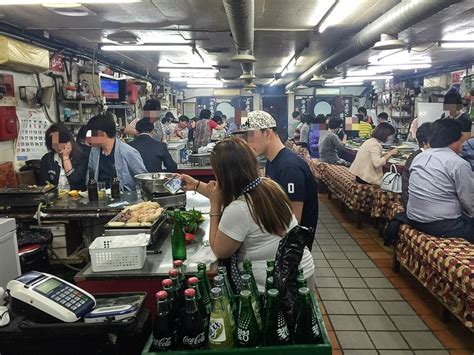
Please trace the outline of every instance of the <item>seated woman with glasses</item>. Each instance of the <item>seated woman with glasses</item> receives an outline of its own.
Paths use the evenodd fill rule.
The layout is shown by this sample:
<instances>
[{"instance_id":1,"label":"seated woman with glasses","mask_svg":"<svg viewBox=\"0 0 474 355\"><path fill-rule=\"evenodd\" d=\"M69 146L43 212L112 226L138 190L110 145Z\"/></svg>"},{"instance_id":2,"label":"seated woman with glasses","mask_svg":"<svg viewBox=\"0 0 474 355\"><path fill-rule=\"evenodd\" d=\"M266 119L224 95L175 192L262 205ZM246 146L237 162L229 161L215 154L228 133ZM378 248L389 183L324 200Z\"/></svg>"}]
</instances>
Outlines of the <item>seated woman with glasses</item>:
<instances>
[{"instance_id":1,"label":"seated woman with glasses","mask_svg":"<svg viewBox=\"0 0 474 355\"><path fill-rule=\"evenodd\" d=\"M195 190L209 198L211 206L210 245L216 257L223 259L236 255L240 266L245 259L252 262L254 274L257 285L260 290L264 289L266 274L266 260L275 259L277 249L282 237L298 223L292 211L290 202L286 194L277 183L267 178L260 178L258 163L253 151L244 141L238 138L229 138L222 141L215 146L211 156L211 165L216 176L216 181L211 181L207 184L196 180L188 175L180 175L186 190ZM308 281L308 286L314 288L314 266L312 256L306 246L300 266L303 267L305 277Z\"/></svg>"}]
</instances>

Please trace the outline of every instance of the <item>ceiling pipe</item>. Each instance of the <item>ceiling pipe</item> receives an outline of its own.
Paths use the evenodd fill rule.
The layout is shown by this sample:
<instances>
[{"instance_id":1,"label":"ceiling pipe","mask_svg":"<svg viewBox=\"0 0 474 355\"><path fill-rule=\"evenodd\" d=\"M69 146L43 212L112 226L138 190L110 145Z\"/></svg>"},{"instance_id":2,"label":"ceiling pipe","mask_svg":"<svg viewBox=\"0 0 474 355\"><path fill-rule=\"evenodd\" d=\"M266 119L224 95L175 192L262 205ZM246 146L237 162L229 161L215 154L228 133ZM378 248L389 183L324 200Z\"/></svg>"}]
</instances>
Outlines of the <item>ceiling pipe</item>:
<instances>
[{"instance_id":1,"label":"ceiling pipe","mask_svg":"<svg viewBox=\"0 0 474 355\"><path fill-rule=\"evenodd\" d=\"M254 44L254 33L255 29L254 22L254 0L223 0L223 3L233 38L238 54L230 59L241 63L243 74L253 75L254 71L254 63L256 60L253 54Z\"/></svg>"},{"instance_id":2,"label":"ceiling pipe","mask_svg":"<svg viewBox=\"0 0 474 355\"><path fill-rule=\"evenodd\" d=\"M359 31L344 48L325 59L313 65L295 80L286 85L287 90L310 79L311 75L319 73L324 67L334 67L343 63L349 59L369 49L379 40L382 33L396 34L432 16L438 12L456 3L462 2L462 0L405 0L395 6L383 15Z\"/></svg>"}]
</instances>

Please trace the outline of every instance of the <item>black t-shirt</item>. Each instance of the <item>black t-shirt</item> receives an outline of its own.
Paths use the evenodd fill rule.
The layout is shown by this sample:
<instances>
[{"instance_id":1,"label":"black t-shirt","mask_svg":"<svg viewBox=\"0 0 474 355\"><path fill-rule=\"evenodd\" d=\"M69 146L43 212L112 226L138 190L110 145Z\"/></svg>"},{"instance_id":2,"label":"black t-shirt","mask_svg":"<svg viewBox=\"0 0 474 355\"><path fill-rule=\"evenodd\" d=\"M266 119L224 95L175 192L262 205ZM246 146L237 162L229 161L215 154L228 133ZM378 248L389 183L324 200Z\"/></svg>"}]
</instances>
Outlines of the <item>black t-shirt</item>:
<instances>
[{"instance_id":1,"label":"black t-shirt","mask_svg":"<svg viewBox=\"0 0 474 355\"><path fill-rule=\"evenodd\" d=\"M107 188L110 188L111 179L113 178L113 175L115 167L114 150L115 152L115 144L114 142L114 146L110 154L106 156L102 151L101 151L99 163L99 168L98 181L101 182L105 182Z\"/></svg>"},{"instance_id":2,"label":"black t-shirt","mask_svg":"<svg viewBox=\"0 0 474 355\"><path fill-rule=\"evenodd\" d=\"M280 185L287 194L291 201L300 202L304 203L302 212L301 225L310 228L316 228L318 217L318 195L317 197L318 185L307 163L295 153L284 147L271 162L267 162L266 167L266 174Z\"/></svg>"}]
</instances>

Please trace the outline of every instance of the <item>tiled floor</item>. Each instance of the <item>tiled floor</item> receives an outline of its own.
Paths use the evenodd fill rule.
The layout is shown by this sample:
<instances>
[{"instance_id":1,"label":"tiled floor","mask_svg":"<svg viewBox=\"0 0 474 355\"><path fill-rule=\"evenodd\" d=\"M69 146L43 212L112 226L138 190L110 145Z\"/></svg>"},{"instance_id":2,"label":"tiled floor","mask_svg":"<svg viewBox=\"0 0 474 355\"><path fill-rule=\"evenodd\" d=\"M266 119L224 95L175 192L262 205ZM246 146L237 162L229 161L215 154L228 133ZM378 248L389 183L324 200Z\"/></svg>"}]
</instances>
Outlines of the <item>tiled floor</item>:
<instances>
[{"instance_id":1,"label":"tiled floor","mask_svg":"<svg viewBox=\"0 0 474 355\"><path fill-rule=\"evenodd\" d=\"M319 295L320 304L333 347L333 354L359 354L363 355L380 354L425 354L429 355L448 354L474 354L474 335L454 319L447 323L442 323L439 316L441 309L434 299L406 272L394 273L391 268L391 251L381 245L377 230L364 224L363 229L357 230L350 212L340 213L337 202L328 200L324 194L320 196L319 222L312 253L315 260L316 272L316 282Z\"/></svg>"}]
</instances>

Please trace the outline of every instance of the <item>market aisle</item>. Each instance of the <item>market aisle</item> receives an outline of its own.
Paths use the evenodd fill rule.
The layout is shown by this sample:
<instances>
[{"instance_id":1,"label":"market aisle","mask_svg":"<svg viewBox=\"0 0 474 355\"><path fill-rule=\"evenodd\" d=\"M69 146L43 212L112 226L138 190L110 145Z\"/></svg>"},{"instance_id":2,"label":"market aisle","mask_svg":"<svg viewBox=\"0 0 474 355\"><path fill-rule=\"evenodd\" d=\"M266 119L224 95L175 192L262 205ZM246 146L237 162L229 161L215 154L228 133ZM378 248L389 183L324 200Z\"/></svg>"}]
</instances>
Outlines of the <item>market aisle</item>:
<instances>
[{"instance_id":1,"label":"market aisle","mask_svg":"<svg viewBox=\"0 0 474 355\"><path fill-rule=\"evenodd\" d=\"M424 290L405 271L398 275L391 270L391 254L382 246L376 230L365 225L363 230L357 230L349 213L341 213L338 208L338 202L328 200L326 195L321 195L318 229L312 252L315 260L316 272L316 280L323 316L333 344L333 354L428 354L432 355L445 354L474 354L474 336L454 319L445 324L439 318L440 308L431 296Z\"/></svg>"}]
</instances>

